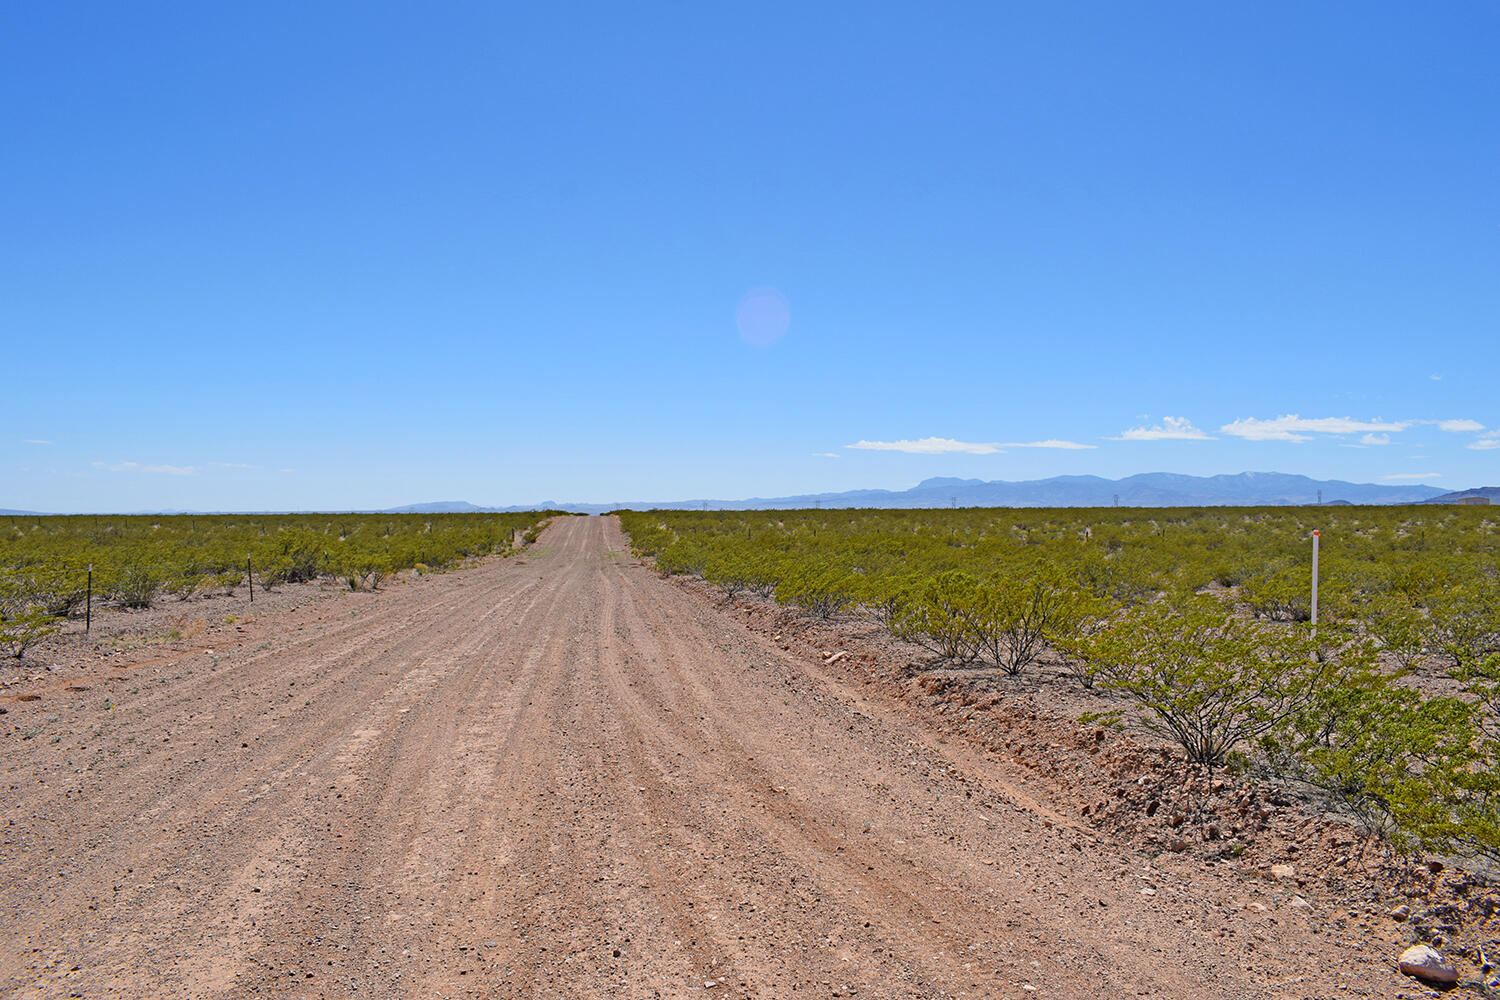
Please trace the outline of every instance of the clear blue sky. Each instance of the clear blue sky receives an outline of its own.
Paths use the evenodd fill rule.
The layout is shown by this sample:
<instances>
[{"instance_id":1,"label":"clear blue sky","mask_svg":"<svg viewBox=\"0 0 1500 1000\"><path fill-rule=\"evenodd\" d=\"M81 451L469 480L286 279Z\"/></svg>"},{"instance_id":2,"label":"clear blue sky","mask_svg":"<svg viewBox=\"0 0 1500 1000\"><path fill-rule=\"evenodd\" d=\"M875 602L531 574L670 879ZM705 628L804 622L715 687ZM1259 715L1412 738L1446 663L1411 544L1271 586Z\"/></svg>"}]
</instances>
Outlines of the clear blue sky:
<instances>
[{"instance_id":1,"label":"clear blue sky","mask_svg":"<svg viewBox=\"0 0 1500 1000\"><path fill-rule=\"evenodd\" d=\"M745 496L910 484L933 474L1016 480L1068 473L1284 471L1373 482L1500 483L1500 394L1500 5L1486 3L701 4L31 3L0 8L0 340L3 352L0 507L65 510L369 507L459 497L483 504Z\"/></svg>"}]
</instances>

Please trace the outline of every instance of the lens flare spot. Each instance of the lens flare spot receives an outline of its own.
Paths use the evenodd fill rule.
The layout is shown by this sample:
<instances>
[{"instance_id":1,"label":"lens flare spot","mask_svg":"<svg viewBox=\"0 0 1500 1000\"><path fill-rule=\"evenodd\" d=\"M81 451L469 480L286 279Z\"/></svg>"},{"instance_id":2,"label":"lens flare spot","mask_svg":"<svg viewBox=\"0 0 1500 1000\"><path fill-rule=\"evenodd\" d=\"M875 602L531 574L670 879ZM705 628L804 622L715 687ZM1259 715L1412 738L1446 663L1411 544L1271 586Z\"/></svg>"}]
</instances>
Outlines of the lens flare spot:
<instances>
[{"instance_id":1,"label":"lens flare spot","mask_svg":"<svg viewBox=\"0 0 1500 1000\"><path fill-rule=\"evenodd\" d=\"M786 299L776 288L765 286L751 289L741 300L736 311L736 323L740 336L746 343L759 347L766 347L776 342L787 332L790 322L790 309Z\"/></svg>"}]
</instances>

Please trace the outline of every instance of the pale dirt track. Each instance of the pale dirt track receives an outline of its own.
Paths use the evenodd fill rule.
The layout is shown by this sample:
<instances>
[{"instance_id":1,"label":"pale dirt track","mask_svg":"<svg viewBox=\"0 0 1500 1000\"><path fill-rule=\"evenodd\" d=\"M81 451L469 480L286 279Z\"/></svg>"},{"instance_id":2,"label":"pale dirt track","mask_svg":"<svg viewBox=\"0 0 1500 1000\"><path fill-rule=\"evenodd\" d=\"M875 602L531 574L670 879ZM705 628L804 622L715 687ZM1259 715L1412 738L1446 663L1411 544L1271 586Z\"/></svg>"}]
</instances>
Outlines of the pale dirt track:
<instances>
[{"instance_id":1,"label":"pale dirt track","mask_svg":"<svg viewBox=\"0 0 1500 1000\"><path fill-rule=\"evenodd\" d=\"M332 599L230 649L158 662L11 710L44 714L77 699L44 734L0 743L3 840L0 869L0 991L19 996L710 997L1326 996L1343 987L1389 995L1390 973L1342 961L1337 948L1292 914L1247 925L1235 910L1242 887L1210 870L1163 871L1052 811L1057 794L930 732L904 706L855 692L631 560L612 518L561 518L529 555L370 594Z\"/></svg>"}]
</instances>

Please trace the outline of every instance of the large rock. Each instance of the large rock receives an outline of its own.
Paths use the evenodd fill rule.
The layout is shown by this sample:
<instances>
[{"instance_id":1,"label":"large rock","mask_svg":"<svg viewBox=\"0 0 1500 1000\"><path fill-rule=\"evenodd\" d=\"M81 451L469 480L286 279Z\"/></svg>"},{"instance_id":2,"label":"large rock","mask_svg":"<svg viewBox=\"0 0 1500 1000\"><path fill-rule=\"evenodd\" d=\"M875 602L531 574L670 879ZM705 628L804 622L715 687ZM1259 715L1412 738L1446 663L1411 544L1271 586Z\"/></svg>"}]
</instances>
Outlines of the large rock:
<instances>
[{"instance_id":1,"label":"large rock","mask_svg":"<svg viewBox=\"0 0 1500 1000\"><path fill-rule=\"evenodd\" d=\"M1427 982L1439 984L1454 984L1458 978L1457 969L1446 963L1440 953L1425 945L1415 945L1403 952L1398 960L1398 966L1401 972Z\"/></svg>"}]
</instances>

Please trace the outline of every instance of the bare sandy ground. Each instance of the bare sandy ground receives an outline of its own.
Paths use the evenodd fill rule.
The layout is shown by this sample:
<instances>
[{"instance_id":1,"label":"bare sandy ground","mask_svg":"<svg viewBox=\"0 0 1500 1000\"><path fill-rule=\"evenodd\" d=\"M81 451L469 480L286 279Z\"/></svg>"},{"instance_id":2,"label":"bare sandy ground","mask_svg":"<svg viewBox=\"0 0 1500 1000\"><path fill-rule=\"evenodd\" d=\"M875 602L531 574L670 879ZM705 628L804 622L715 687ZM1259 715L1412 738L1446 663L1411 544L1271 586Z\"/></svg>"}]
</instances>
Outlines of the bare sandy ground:
<instances>
[{"instance_id":1,"label":"bare sandy ground","mask_svg":"<svg viewBox=\"0 0 1500 1000\"><path fill-rule=\"evenodd\" d=\"M527 555L377 593L341 595L267 618L209 651L144 654L139 665L79 664L10 690L0 735L0 992L21 997L1012 997L1299 997L1424 995L1426 990L1392 971L1395 935L1380 925L1333 934L1312 906L1187 855L1151 857L1080 822L1071 789L925 724L922 711L864 689L631 561L612 518L560 518Z\"/></svg>"}]
</instances>

